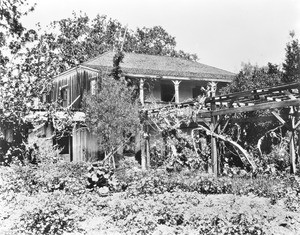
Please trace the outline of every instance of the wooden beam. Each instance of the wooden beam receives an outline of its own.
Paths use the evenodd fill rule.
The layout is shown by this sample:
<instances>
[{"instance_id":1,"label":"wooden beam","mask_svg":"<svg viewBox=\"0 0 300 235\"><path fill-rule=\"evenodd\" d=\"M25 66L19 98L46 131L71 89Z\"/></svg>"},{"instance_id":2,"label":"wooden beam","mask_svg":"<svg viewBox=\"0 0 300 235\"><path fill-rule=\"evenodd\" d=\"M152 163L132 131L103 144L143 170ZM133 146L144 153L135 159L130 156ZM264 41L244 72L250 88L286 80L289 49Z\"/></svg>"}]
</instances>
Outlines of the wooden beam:
<instances>
[{"instance_id":1,"label":"wooden beam","mask_svg":"<svg viewBox=\"0 0 300 235\"><path fill-rule=\"evenodd\" d=\"M77 96L77 98L66 108L69 109L76 103L76 102L80 97L82 95Z\"/></svg>"},{"instance_id":2,"label":"wooden beam","mask_svg":"<svg viewBox=\"0 0 300 235\"><path fill-rule=\"evenodd\" d=\"M276 121L276 118L273 116L261 116L263 117L259 117L243 118L231 118L230 121L232 123L243 123L247 122L251 123L256 122L263 122L272 121Z\"/></svg>"},{"instance_id":3,"label":"wooden beam","mask_svg":"<svg viewBox=\"0 0 300 235\"><path fill-rule=\"evenodd\" d=\"M297 129L300 124L300 120L295 124L294 129Z\"/></svg>"},{"instance_id":4,"label":"wooden beam","mask_svg":"<svg viewBox=\"0 0 300 235\"><path fill-rule=\"evenodd\" d=\"M295 174L296 172L296 159L295 142L295 134L293 130L291 136L290 144L289 149L290 147L290 160L291 174Z\"/></svg>"},{"instance_id":5,"label":"wooden beam","mask_svg":"<svg viewBox=\"0 0 300 235\"><path fill-rule=\"evenodd\" d=\"M223 115L235 113L249 112L254 111L263 110L280 108L284 108L290 106L299 106L300 104L300 99L295 99L297 100L289 100L277 102L270 102L258 104L250 106L239 107L235 108L224 109L212 111L206 111L199 113L199 117L203 118L213 116Z\"/></svg>"},{"instance_id":6,"label":"wooden beam","mask_svg":"<svg viewBox=\"0 0 300 235\"><path fill-rule=\"evenodd\" d=\"M296 98L294 95L287 90L284 90L284 92L290 99L295 100Z\"/></svg>"},{"instance_id":7,"label":"wooden beam","mask_svg":"<svg viewBox=\"0 0 300 235\"><path fill-rule=\"evenodd\" d=\"M287 123L284 121L284 120L277 112L273 111L271 112L274 117L281 123L284 125Z\"/></svg>"},{"instance_id":8,"label":"wooden beam","mask_svg":"<svg viewBox=\"0 0 300 235\"><path fill-rule=\"evenodd\" d=\"M251 91L247 91L234 93L229 94L215 97L215 101L230 101L235 98L246 97L257 95L270 94L274 92L275 93L279 93L282 91L291 89L295 89L300 87L300 83L293 83L291 84L287 84L279 86L267 88L260 89L256 89ZM208 103L211 102L211 98L207 98L206 102Z\"/></svg>"}]
</instances>

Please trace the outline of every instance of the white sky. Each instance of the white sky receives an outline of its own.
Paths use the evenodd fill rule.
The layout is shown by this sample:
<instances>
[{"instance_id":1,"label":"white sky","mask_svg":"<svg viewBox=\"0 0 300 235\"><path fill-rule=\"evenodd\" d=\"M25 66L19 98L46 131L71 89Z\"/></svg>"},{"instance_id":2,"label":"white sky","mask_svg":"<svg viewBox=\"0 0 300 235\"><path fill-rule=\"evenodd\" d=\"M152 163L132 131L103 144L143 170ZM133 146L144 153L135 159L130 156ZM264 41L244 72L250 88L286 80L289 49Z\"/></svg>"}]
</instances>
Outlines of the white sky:
<instances>
[{"instance_id":1,"label":"white sky","mask_svg":"<svg viewBox=\"0 0 300 235\"><path fill-rule=\"evenodd\" d=\"M289 31L294 30L298 39L300 39L300 0L295 0L28 0L37 3L36 9L23 20L26 27L33 27L39 21L43 27L52 21L70 17L73 11L86 13L92 19L98 14L107 16L118 20L124 25L128 24L128 28L161 26L170 34L176 37L177 48L192 53L196 53L199 58L199 62L234 72L239 72L242 62L248 62L262 66L270 62L279 64L283 62L285 54L285 46L289 39Z\"/></svg>"}]
</instances>

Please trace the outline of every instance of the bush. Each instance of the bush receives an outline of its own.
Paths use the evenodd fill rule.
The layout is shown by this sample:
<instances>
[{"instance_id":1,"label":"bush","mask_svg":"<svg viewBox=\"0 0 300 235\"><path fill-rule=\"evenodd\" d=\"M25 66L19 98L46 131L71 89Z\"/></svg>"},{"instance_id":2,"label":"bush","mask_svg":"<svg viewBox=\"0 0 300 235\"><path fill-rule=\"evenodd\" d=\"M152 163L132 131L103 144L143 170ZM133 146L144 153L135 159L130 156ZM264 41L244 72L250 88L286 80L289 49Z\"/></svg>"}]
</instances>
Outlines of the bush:
<instances>
[{"instance_id":1,"label":"bush","mask_svg":"<svg viewBox=\"0 0 300 235\"><path fill-rule=\"evenodd\" d=\"M12 191L16 193L22 192L26 192L30 194L41 192L52 192L56 190L63 190L72 193L79 192L85 189L87 183L86 182L85 174L87 173L87 163L81 163L58 162L59 163L47 164L42 163L38 165L34 165L30 164L24 166L16 165L11 165L10 169L7 173L6 178L4 185L0 189L2 191Z\"/></svg>"},{"instance_id":2,"label":"bush","mask_svg":"<svg viewBox=\"0 0 300 235\"><path fill-rule=\"evenodd\" d=\"M272 151L268 154L264 154L260 159L259 165L263 172L275 173L275 171L284 172L286 172L290 165L290 155L288 151L288 146L287 148L288 143L286 140L284 143L277 146L272 146Z\"/></svg>"},{"instance_id":3,"label":"bush","mask_svg":"<svg viewBox=\"0 0 300 235\"><path fill-rule=\"evenodd\" d=\"M63 190L67 192L74 193L84 190L87 184L85 176L87 172L89 164L84 162L76 163L64 161L58 154L58 150L51 145L53 144L41 139L37 139L38 145L44 147L36 148L36 153L37 162L33 164L29 162L25 164L21 164L17 161L11 164L7 169L2 168L6 175L6 181L0 189L2 191L25 192L31 194L42 192L52 192L56 190Z\"/></svg>"},{"instance_id":4,"label":"bush","mask_svg":"<svg viewBox=\"0 0 300 235\"><path fill-rule=\"evenodd\" d=\"M177 172L167 173L164 169L159 169L146 172L133 172L133 174L123 179L129 186L129 193L134 195L141 194L149 194L169 192L179 191L192 192L197 192L203 194L214 194L229 193L232 191L231 186L231 181L224 179L201 174L196 172L185 172L175 173Z\"/></svg>"},{"instance_id":5,"label":"bush","mask_svg":"<svg viewBox=\"0 0 300 235\"><path fill-rule=\"evenodd\" d=\"M247 195L252 195L269 198L273 204L290 194L289 203L291 206L296 208L297 204L296 195L300 194L299 181L297 177L285 175L286 176L260 175L254 177L250 177L247 175L244 177L237 176L231 177L222 177L216 178L197 171L193 172L189 171L175 172L169 173L162 168L155 170L151 170L146 172L142 171L131 171L131 173L119 178L119 184L123 183L128 186L127 192L130 196L160 194L167 192L196 192L202 194L224 194Z\"/></svg>"},{"instance_id":6,"label":"bush","mask_svg":"<svg viewBox=\"0 0 300 235\"><path fill-rule=\"evenodd\" d=\"M44 198L39 198L40 200L35 204L31 207L27 207L21 216L18 223L14 229L20 233L25 234L62 234L65 232L71 232L78 231L77 223L83 219L83 214L80 214L80 211L76 207L73 202L74 198L68 198L65 194L58 192L60 193L50 194L44 195Z\"/></svg>"}]
</instances>

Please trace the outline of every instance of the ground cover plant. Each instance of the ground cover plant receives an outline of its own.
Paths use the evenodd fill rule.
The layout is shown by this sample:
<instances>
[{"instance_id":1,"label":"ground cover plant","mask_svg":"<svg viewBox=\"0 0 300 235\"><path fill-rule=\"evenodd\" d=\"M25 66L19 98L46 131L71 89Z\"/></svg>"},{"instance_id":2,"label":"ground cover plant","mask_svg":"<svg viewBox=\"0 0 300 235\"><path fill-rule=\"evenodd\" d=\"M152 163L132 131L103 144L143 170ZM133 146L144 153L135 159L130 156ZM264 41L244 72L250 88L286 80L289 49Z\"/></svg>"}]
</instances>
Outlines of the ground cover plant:
<instances>
[{"instance_id":1,"label":"ground cover plant","mask_svg":"<svg viewBox=\"0 0 300 235\"><path fill-rule=\"evenodd\" d=\"M132 159L121 162L119 169L113 170L108 166L100 163L89 164L85 163L66 163L57 159L52 163L47 162L48 167L41 163L37 165L31 164L24 166L16 163L10 167L1 166L1 205L3 209L0 213L1 227L1 234L130 234L295 234L299 233L300 223L299 176L274 174L275 175L262 174L254 176L248 175L238 175L216 178L200 171L183 170L179 172L168 172L165 167L146 171L142 171L139 164Z\"/></svg>"}]
</instances>

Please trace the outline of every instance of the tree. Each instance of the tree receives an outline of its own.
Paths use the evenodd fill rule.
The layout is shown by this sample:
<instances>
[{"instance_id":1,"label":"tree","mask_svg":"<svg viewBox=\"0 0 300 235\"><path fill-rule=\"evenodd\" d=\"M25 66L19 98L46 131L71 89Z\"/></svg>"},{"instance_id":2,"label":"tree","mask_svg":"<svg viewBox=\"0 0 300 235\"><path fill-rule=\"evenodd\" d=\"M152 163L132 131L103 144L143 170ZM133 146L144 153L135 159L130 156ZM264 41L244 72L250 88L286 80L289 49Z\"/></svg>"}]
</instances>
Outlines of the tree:
<instances>
[{"instance_id":1,"label":"tree","mask_svg":"<svg viewBox=\"0 0 300 235\"><path fill-rule=\"evenodd\" d=\"M14 0L10 1L1 1L0 10L0 65L0 131L9 130L12 135L12 140L9 144L5 141L3 133L0 133L1 146L3 143L6 147L0 151L0 157L1 161L7 160L4 156L11 157L4 154L11 147L10 154L21 158L24 151L23 141L26 140L26 135L28 126L24 120L25 115L27 114L33 97L32 94L35 91L33 82L27 74L21 70L19 61L22 60L23 50L29 42L30 43L36 39L36 32L33 30L28 30L21 24L21 17L34 10L34 6L30 6L26 0Z\"/></svg>"},{"instance_id":2,"label":"tree","mask_svg":"<svg viewBox=\"0 0 300 235\"><path fill-rule=\"evenodd\" d=\"M1 1L0 8L0 49L1 47L0 54L0 74L2 77L5 72L5 67L10 60L10 55L15 54L19 51L24 44L25 43L32 40L32 34L34 34L33 30L27 30L22 24L20 20L22 16L26 15L30 12L34 10L34 6L29 5L26 0L22 1L23 0L13 0L11 1Z\"/></svg>"},{"instance_id":3,"label":"tree","mask_svg":"<svg viewBox=\"0 0 300 235\"><path fill-rule=\"evenodd\" d=\"M233 80L229 85L222 89L221 93L225 94L228 93L238 92L256 89L256 88L260 88L269 87L277 85L281 83L282 74L279 70L277 65L270 63L265 67L254 66L249 63L241 65L243 66L239 73L235 76Z\"/></svg>"},{"instance_id":4,"label":"tree","mask_svg":"<svg viewBox=\"0 0 300 235\"><path fill-rule=\"evenodd\" d=\"M282 81L285 83L289 83L294 82L300 79L300 47L298 39L295 38L295 34L292 30L292 32L290 32L291 41L287 43L286 48L286 56L285 61L283 64L283 76Z\"/></svg>"},{"instance_id":5,"label":"tree","mask_svg":"<svg viewBox=\"0 0 300 235\"><path fill-rule=\"evenodd\" d=\"M254 66L249 63L247 64L243 64L243 66L239 73L235 76L232 82L227 86L221 90L221 94L225 94L237 92L247 91L269 87L275 86L281 83L282 76L282 72L278 69L278 65L270 63L269 62L267 66L263 67ZM264 136L267 131L279 125L277 122L257 122L249 122L229 123L225 133L242 146L246 149L256 149L257 144L259 139ZM257 111L255 112L249 112L245 113L235 114L231 117L238 120L256 118L270 115L268 111ZM272 149L269 148L265 151L269 151ZM230 160L236 161L235 158Z\"/></svg>"},{"instance_id":6,"label":"tree","mask_svg":"<svg viewBox=\"0 0 300 235\"><path fill-rule=\"evenodd\" d=\"M39 42L32 50L28 52L28 57L36 57L36 53L40 53L40 46L47 47L47 53L51 54L50 59L46 56L43 63L53 64L53 58L57 65L52 67L59 68L59 70L66 70L107 51L112 50L118 50L122 48L122 51L127 52L144 53L154 55L163 55L175 57L179 57L191 60L197 60L197 55L186 53L182 50L178 51L175 49L176 45L175 37L168 34L165 29L159 26L155 26L151 28L138 28L134 31L124 26L119 22L104 15L103 16L97 15L96 18L91 20L86 14L79 14L73 13L73 17L53 22L49 27L48 31L40 35Z\"/></svg>"},{"instance_id":7,"label":"tree","mask_svg":"<svg viewBox=\"0 0 300 235\"><path fill-rule=\"evenodd\" d=\"M105 76L99 83L94 94L86 94L84 98L84 107L86 115L86 124L91 132L98 137L98 143L100 148L107 153L113 152L119 146L125 142L131 134L135 134L136 131L140 124L139 117L137 100L133 100L132 97L133 88L128 86L127 82L123 79L115 80L111 77Z\"/></svg>"}]
</instances>

